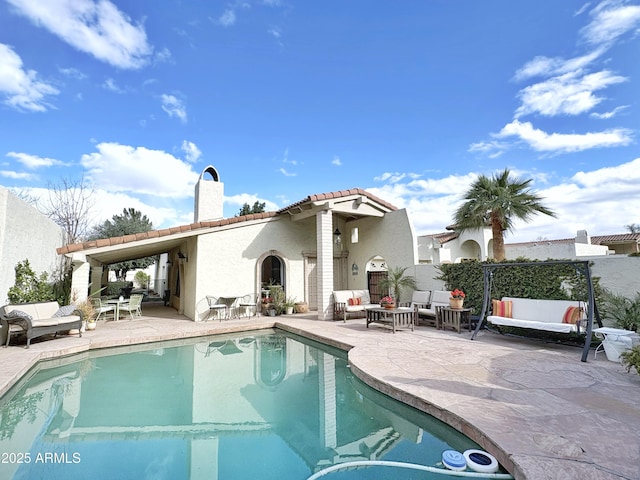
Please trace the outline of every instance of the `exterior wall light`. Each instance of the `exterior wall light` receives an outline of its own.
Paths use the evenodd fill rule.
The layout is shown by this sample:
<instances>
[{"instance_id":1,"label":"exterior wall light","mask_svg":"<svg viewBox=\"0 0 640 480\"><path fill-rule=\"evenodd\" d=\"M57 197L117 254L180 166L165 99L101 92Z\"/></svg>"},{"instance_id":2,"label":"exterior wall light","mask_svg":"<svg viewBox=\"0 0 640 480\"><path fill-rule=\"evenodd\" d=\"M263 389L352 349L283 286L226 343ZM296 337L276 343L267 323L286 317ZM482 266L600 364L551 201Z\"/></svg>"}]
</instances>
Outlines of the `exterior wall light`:
<instances>
[{"instance_id":1,"label":"exterior wall light","mask_svg":"<svg viewBox=\"0 0 640 480\"><path fill-rule=\"evenodd\" d=\"M337 227L333 234L334 236L334 241L336 245L340 245L342 241L342 235L339 229Z\"/></svg>"}]
</instances>

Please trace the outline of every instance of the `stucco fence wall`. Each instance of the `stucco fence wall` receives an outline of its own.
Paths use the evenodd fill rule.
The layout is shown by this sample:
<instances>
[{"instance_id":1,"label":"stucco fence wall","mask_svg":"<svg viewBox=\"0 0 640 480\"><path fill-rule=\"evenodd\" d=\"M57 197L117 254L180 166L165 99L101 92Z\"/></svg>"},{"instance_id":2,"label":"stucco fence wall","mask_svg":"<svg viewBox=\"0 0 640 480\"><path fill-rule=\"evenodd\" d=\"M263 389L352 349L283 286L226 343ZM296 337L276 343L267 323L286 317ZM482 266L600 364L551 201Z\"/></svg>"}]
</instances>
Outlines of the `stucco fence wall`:
<instances>
[{"instance_id":1,"label":"stucco fence wall","mask_svg":"<svg viewBox=\"0 0 640 480\"><path fill-rule=\"evenodd\" d=\"M0 187L0 259L0 301L4 304L7 300L7 292L15 283L15 267L17 263L28 259L32 269L38 275L43 272L51 273L56 271L60 259L55 250L64 244L64 233L60 227L41 213L5 188Z\"/></svg>"}]
</instances>

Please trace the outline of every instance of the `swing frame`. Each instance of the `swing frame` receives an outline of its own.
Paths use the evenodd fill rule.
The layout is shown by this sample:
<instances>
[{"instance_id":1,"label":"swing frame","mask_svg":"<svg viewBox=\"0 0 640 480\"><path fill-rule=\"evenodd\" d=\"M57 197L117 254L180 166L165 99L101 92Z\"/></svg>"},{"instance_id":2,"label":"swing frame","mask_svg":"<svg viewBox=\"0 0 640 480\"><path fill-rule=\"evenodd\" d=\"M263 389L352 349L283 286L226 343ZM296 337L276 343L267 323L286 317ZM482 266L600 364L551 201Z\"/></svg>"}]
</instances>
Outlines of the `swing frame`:
<instances>
[{"instance_id":1,"label":"swing frame","mask_svg":"<svg viewBox=\"0 0 640 480\"><path fill-rule=\"evenodd\" d=\"M585 341L582 350L581 362L587 362L588 354L590 349L592 336L594 317L601 328L602 322L596 305L592 279L590 270L589 261L571 260L555 260L550 261L513 263L494 263L482 265L483 271L483 279L484 285L482 309L476 327L471 337L471 341L475 339L478 333L487 320L487 315L489 307L491 303L491 290L493 275L494 271L505 268L553 265L572 265L576 270L584 275L586 283L588 296L587 303L587 326L585 334Z\"/></svg>"}]
</instances>

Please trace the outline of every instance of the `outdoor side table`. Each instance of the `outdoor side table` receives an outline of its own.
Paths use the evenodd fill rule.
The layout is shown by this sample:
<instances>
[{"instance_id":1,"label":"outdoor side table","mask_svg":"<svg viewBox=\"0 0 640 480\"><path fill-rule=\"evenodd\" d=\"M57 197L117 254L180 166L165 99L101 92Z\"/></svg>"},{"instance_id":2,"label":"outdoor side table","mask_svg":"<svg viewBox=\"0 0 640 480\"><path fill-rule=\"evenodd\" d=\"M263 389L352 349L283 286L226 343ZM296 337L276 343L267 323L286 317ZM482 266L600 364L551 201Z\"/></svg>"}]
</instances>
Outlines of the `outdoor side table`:
<instances>
[{"instance_id":1,"label":"outdoor side table","mask_svg":"<svg viewBox=\"0 0 640 480\"><path fill-rule=\"evenodd\" d=\"M471 310L470 308L454 309L450 307L443 307L439 309L440 316L438 323L438 327L444 330L448 327L451 327L459 333L461 333L461 325L466 325L470 332L471 330L471 322L470 316Z\"/></svg>"}]
</instances>

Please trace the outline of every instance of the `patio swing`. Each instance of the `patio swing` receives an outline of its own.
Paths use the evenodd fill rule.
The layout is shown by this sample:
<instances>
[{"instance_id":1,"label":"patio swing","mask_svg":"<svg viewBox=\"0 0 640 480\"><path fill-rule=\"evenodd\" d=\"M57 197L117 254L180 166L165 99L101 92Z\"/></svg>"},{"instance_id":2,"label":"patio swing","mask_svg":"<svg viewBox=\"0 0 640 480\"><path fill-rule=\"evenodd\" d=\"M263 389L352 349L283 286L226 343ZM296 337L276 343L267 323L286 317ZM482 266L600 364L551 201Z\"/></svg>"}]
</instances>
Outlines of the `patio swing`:
<instances>
[{"instance_id":1,"label":"patio swing","mask_svg":"<svg viewBox=\"0 0 640 480\"><path fill-rule=\"evenodd\" d=\"M587 316L586 329L584 332L584 342L581 361L586 363L591 344L594 318L596 319L598 325L602 328L602 322L596 305L590 269L588 261L559 260L555 261L528 262L518 263L499 263L482 265L483 269L483 280L484 284L483 301L482 307L478 322L472 335L470 340L474 340L485 322L488 322L487 317L492 301L491 295L494 282L494 274L496 270L518 267L536 267L545 266L568 265L573 266L578 274L583 276L586 284L587 300ZM513 327L526 331L528 328L524 326L513 325ZM538 327L537 330L547 330L543 327ZM526 326L526 321L522 323ZM581 333L578 328L578 333L583 334Z\"/></svg>"}]
</instances>

